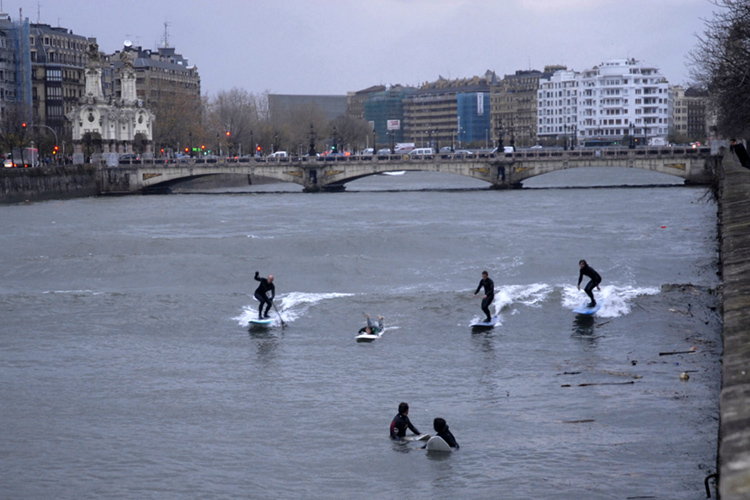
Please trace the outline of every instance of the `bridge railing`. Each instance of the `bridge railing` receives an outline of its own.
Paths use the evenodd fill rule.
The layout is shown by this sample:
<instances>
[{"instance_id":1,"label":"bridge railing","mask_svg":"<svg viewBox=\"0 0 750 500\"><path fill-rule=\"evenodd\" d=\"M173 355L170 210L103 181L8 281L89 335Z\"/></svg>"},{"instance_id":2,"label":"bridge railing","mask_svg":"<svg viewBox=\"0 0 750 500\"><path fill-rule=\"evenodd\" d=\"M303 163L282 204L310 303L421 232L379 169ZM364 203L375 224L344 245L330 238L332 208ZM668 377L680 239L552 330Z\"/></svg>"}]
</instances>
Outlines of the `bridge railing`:
<instances>
[{"instance_id":1,"label":"bridge railing","mask_svg":"<svg viewBox=\"0 0 750 500\"><path fill-rule=\"evenodd\" d=\"M646 147L633 149L625 148L584 148L568 150L544 149L533 149L497 154L483 153L479 152L470 154L440 153L425 155L393 154L385 155L336 155L275 158L263 157L227 157L205 158L164 158L125 160L119 162L120 166L159 166L174 167L197 166L236 165L280 165L287 164L294 165L321 166L336 162L357 163L365 162L414 163L429 161L453 162L462 161L490 161L539 160L560 161L566 159L644 157L701 157L710 156L710 148L670 147Z\"/></svg>"}]
</instances>

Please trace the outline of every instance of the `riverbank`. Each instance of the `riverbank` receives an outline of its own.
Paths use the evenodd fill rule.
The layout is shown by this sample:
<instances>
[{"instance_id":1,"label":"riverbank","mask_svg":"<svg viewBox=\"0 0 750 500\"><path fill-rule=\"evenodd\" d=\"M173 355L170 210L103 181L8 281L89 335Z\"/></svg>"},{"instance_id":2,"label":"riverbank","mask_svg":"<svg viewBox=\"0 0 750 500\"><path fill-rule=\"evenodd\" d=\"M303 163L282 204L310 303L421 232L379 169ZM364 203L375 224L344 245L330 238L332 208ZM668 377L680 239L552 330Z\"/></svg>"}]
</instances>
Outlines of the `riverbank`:
<instances>
[{"instance_id":1,"label":"riverbank","mask_svg":"<svg viewBox=\"0 0 750 500\"><path fill-rule=\"evenodd\" d=\"M720 498L724 500L737 500L750 498L750 328L750 217L750 170L739 165L734 156L726 152L720 169L719 202L719 226L721 263L723 279L723 341L722 388L720 394L720 425L718 455L719 485Z\"/></svg>"},{"instance_id":2,"label":"riverbank","mask_svg":"<svg viewBox=\"0 0 750 500\"><path fill-rule=\"evenodd\" d=\"M21 169L17 168L0 168L0 204L22 203L28 201L38 201L96 196L98 192L96 181L96 168L92 165L77 165L61 167L42 167Z\"/></svg>"}]
</instances>

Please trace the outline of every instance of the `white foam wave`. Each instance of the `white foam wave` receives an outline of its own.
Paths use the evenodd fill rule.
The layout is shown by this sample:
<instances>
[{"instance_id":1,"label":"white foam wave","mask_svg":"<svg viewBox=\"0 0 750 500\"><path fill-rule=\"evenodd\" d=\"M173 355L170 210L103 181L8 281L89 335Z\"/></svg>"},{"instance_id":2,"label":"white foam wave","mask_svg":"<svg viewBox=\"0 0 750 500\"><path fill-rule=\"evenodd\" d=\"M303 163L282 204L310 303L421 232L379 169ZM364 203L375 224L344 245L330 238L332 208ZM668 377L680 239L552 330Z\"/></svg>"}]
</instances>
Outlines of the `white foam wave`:
<instances>
[{"instance_id":1,"label":"white foam wave","mask_svg":"<svg viewBox=\"0 0 750 500\"><path fill-rule=\"evenodd\" d=\"M660 292L660 288L656 287L648 287L638 288L630 286L626 286L622 287L614 285L603 286L600 291L594 291L595 298L602 301L602 307L596 314L601 317L618 317L628 314L631 310L633 300L639 296L646 295L655 295ZM588 297L583 290L579 290L572 286L563 286L562 301L563 308L574 309L588 302Z\"/></svg>"},{"instance_id":2,"label":"white foam wave","mask_svg":"<svg viewBox=\"0 0 750 500\"><path fill-rule=\"evenodd\" d=\"M270 326L280 326L282 320L286 323L291 323L303 316L308 311L309 307L321 301L336 298L355 295L348 293L318 293L292 292L283 297L276 297L281 301L275 302L277 310L271 309L270 316L274 319ZM253 299L253 303L249 305L244 306L243 311L240 315L234 318L242 326L246 326L251 319L256 319L258 315L258 302Z\"/></svg>"},{"instance_id":3,"label":"white foam wave","mask_svg":"<svg viewBox=\"0 0 750 500\"><path fill-rule=\"evenodd\" d=\"M495 299L490 307L493 315L498 317L498 321L495 326L499 326L503 324L503 319L501 312L515 303L520 303L528 306L537 307L541 305L553 289L550 285L544 284L532 284L528 285L512 285L500 286L495 288ZM478 322L483 316L477 316L472 319L472 323ZM515 314L516 310L512 310L509 314Z\"/></svg>"}]
</instances>

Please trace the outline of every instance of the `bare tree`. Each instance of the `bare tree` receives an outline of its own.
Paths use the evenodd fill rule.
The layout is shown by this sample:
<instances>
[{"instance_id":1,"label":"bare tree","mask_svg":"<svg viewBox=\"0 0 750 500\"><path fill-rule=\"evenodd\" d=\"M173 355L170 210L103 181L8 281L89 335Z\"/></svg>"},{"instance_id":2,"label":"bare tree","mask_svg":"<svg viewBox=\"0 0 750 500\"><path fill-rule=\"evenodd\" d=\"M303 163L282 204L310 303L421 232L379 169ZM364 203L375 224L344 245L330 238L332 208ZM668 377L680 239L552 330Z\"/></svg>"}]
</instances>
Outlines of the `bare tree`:
<instances>
[{"instance_id":1,"label":"bare tree","mask_svg":"<svg viewBox=\"0 0 750 500\"><path fill-rule=\"evenodd\" d=\"M688 58L691 65L691 77L699 87L708 91L710 105L716 114L718 132L724 136L748 137L750 133L750 59L750 0L714 0L713 3L720 9L714 13L714 18L705 22L706 28L702 36L698 37L697 47L692 50Z\"/></svg>"},{"instance_id":2,"label":"bare tree","mask_svg":"<svg viewBox=\"0 0 750 500\"><path fill-rule=\"evenodd\" d=\"M351 117L351 116L344 115L334 119L331 123L331 127L335 127L339 151L345 149L352 151L357 151L366 143L368 136L371 132L371 127L369 123L363 119Z\"/></svg>"}]
</instances>

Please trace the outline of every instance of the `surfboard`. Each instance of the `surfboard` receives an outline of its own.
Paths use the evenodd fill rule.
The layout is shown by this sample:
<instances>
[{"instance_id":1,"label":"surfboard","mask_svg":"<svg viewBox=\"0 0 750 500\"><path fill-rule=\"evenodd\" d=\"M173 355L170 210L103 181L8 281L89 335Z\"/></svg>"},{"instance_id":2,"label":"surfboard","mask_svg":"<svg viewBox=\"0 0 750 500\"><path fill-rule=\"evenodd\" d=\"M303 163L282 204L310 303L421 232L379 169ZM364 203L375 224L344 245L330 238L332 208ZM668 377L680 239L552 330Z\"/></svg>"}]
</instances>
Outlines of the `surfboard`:
<instances>
[{"instance_id":1,"label":"surfboard","mask_svg":"<svg viewBox=\"0 0 750 500\"><path fill-rule=\"evenodd\" d=\"M447 444L445 440L438 436L434 436L427 441L426 448L428 451L443 452L451 452L452 448Z\"/></svg>"},{"instance_id":2,"label":"surfboard","mask_svg":"<svg viewBox=\"0 0 750 500\"><path fill-rule=\"evenodd\" d=\"M253 319L249 320L250 325L251 324L258 325L264 325L266 326L271 324L274 320L273 318L260 318L256 319Z\"/></svg>"},{"instance_id":3,"label":"surfboard","mask_svg":"<svg viewBox=\"0 0 750 500\"><path fill-rule=\"evenodd\" d=\"M587 315L591 315L595 313L601 309L603 303L603 299L599 299L594 307L589 308L586 304L582 305L572 311L575 312L573 313Z\"/></svg>"},{"instance_id":4,"label":"surfboard","mask_svg":"<svg viewBox=\"0 0 750 500\"><path fill-rule=\"evenodd\" d=\"M499 318L496 316L492 318L490 322L479 322L471 324L472 329L473 328L489 328L494 327L497 323Z\"/></svg>"},{"instance_id":5,"label":"surfboard","mask_svg":"<svg viewBox=\"0 0 750 500\"><path fill-rule=\"evenodd\" d=\"M412 442L417 441L427 441L432 437L428 434L419 434L421 435L405 436L404 439L406 441Z\"/></svg>"},{"instance_id":6,"label":"surfboard","mask_svg":"<svg viewBox=\"0 0 750 500\"><path fill-rule=\"evenodd\" d=\"M365 333L362 333L356 337L356 341L359 342L371 342L379 338L381 336L377 335L369 334Z\"/></svg>"}]
</instances>

